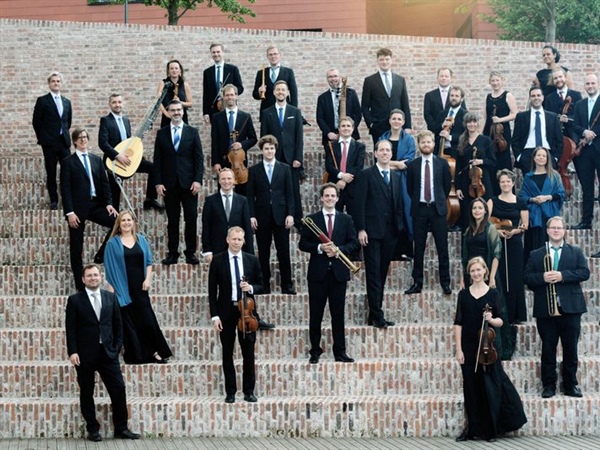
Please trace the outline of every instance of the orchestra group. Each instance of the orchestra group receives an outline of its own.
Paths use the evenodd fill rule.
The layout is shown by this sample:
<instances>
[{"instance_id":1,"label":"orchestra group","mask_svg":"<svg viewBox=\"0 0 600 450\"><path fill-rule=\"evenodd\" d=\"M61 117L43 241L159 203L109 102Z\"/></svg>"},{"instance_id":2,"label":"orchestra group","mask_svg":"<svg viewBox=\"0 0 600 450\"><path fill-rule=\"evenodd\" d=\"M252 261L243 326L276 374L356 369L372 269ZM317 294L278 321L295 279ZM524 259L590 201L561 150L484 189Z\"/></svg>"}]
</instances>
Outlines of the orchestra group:
<instances>
[{"instance_id":1,"label":"orchestra group","mask_svg":"<svg viewBox=\"0 0 600 450\"><path fill-rule=\"evenodd\" d=\"M577 349L581 316L587 310L580 284L591 276L582 250L564 240L568 229L591 230L593 221L595 178L600 176L600 106L597 75L585 74L585 96L575 90L571 71L559 64L560 52L549 44L541 51L546 67L538 72L529 90L527 110L518 112L515 96L504 88L505 75L492 70L483 115L467 110L464 89L455 84L451 68L437 70L438 87L426 93L422 106L427 130L414 130L406 78L392 70L393 52L385 47L376 52L377 71L364 79L361 96L334 67L326 72L328 89L317 97L316 115L324 153L323 184L318 191L321 208L304 218L300 188L305 176L303 117L293 68L282 66L280 49L272 45L266 49L267 64L257 71L251 97L258 102L259 135L249 112L238 109L237 98L245 91L238 66L225 62L223 44L212 44L209 51L214 63L202 73L202 123L210 129L210 166L218 182L218 191L206 195L201 210L201 256L197 255L198 200L205 174L203 147L198 129L188 124L193 91L178 60L168 61L165 78L159 82L156 101L135 131L124 111L123 95L112 92L108 98L109 113L100 120L98 142L103 158L90 153L88 130L72 126L72 103L60 93L63 79L58 71L48 75L49 94L37 98L32 123L43 152L51 209L58 209L57 166L60 162L60 196L69 231L71 268L78 293L69 297L66 310L67 346L81 388L81 407L90 440L102 440L94 411L93 376L98 370L112 397L115 437L138 439L127 427L125 387L118 360L123 345L125 363L167 363L172 353L153 312L148 294L152 284L152 245L143 234L122 181L139 171L148 175L143 208L166 212L168 251L161 263L166 266L180 263L180 216L183 209L185 263L208 267L208 300L212 324L221 339L226 403L235 403L237 387L233 355L236 336L243 354L243 400L255 403L255 331L274 329L260 295L271 294L271 241L276 246L281 294L296 295L290 252L290 233L297 229L300 250L310 255L307 274L309 301L310 364L318 364L322 353L321 330L325 307L329 301L335 362L353 363L346 349L344 322L347 282L364 266L368 304L367 325L384 330L395 325L384 312L384 289L391 261L412 262L412 284L403 292L408 295L420 294L424 285L426 240L431 230L437 253L439 286L444 297L452 294L448 237L451 232L461 232L463 275L460 279L454 327L457 360L462 367L466 425L458 440L488 439L520 428L527 420L518 394L499 362L510 359L515 349L517 325L527 320L525 285L534 291L533 315L542 344L541 373L544 399L557 394L556 349L560 338L563 350L562 391L567 396L582 397L577 380ZM562 205L573 192L569 170L573 162L582 193L581 221L569 227L561 216ZM88 220L110 229L91 264L83 265L84 230ZM155 138L152 162L144 158L141 143L159 112L162 120ZM368 143L360 142L359 125L363 118L373 141L373 164L365 165ZM257 146L261 160L249 168L248 153ZM108 290L100 289L103 263Z\"/></svg>"}]
</instances>

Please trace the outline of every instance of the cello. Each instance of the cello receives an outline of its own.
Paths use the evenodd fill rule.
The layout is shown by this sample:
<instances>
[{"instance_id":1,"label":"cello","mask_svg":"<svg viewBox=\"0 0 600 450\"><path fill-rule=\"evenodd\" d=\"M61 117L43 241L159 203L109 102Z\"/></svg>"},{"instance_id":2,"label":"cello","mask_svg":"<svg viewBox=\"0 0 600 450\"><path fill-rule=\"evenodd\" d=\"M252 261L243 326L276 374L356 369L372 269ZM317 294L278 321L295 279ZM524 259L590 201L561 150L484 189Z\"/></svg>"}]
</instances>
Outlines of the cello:
<instances>
[{"instance_id":1,"label":"cello","mask_svg":"<svg viewBox=\"0 0 600 450\"><path fill-rule=\"evenodd\" d=\"M442 137L440 139L439 155L448 162L451 174L451 189L447 201L448 210L446 219L449 226L454 226L460 218L460 201L456 192L455 179L456 165L456 161L452 156L445 153L445 148L446 138ZM443 125L443 129L449 133L454 123L454 117L446 117Z\"/></svg>"},{"instance_id":2,"label":"cello","mask_svg":"<svg viewBox=\"0 0 600 450\"><path fill-rule=\"evenodd\" d=\"M571 163L576 150L576 144L572 139L566 136L563 136L563 149L561 157L558 163L558 170L565 192L567 200L571 196L573 191L571 181L568 170L568 165ZM567 96L564 102L562 113L562 115L567 115L572 102L571 96ZM563 125L563 133L564 131L564 123Z\"/></svg>"}]
</instances>

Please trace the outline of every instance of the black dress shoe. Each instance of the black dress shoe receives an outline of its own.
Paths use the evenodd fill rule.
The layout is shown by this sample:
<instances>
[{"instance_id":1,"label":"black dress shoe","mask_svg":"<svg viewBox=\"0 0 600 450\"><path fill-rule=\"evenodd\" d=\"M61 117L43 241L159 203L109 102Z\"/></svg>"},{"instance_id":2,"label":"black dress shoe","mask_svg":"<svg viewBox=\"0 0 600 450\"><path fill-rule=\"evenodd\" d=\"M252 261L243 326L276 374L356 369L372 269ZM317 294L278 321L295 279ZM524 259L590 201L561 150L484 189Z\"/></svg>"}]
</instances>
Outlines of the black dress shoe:
<instances>
[{"instance_id":1,"label":"black dress shoe","mask_svg":"<svg viewBox=\"0 0 600 450\"><path fill-rule=\"evenodd\" d=\"M99 255L97 253L94 257L94 263L97 264L103 264L103 255Z\"/></svg>"},{"instance_id":2,"label":"black dress shoe","mask_svg":"<svg viewBox=\"0 0 600 450\"><path fill-rule=\"evenodd\" d=\"M51 202L50 207L51 210L58 210L58 203L56 202Z\"/></svg>"},{"instance_id":3,"label":"black dress shoe","mask_svg":"<svg viewBox=\"0 0 600 450\"><path fill-rule=\"evenodd\" d=\"M448 232L461 232L461 227L457 225L449 227L448 228Z\"/></svg>"},{"instance_id":4,"label":"black dress shoe","mask_svg":"<svg viewBox=\"0 0 600 450\"><path fill-rule=\"evenodd\" d=\"M178 262L178 255L177 257L173 255L168 255L168 256L160 262L165 265L170 265L177 264Z\"/></svg>"},{"instance_id":5,"label":"black dress shoe","mask_svg":"<svg viewBox=\"0 0 600 450\"><path fill-rule=\"evenodd\" d=\"M542 393L542 398L550 398L554 396L556 392L555 387L553 386L545 386Z\"/></svg>"},{"instance_id":6,"label":"black dress shoe","mask_svg":"<svg viewBox=\"0 0 600 450\"><path fill-rule=\"evenodd\" d=\"M258 320L259 330L270 330L275 328L275 325L267 322L262 319Z\"/></svg>"},{"instance_id":7,"label":"black dress shoe","mask_svg":"<svg viewBox=\"0 0 600 450\"><path fill-rule=\"evenodd\" d=\"M600 251L598 251L598 252L591 255L592 258L600 258Z\"/></svg>"},{"instance_id":8,"label":"black dress shoe","mask_svg":"<svg viewBox=\"0 0 600 450\"><path fill-rule=\"evenodd\" d=\"M567 396L579 398L583 397L583 395L579 387L577 386L575 386L570 389L565 389L563 393Z\"/></svg>"},{"instance_id":9,"label":"black dress shoe","mask_svg":"<svg viewBox=\"0 0 600 450\"><path fill-rule=\"evenodd\" d=\"M353 363L355 360L347 355L346 353L340 353L342 354L335 355L335 361L338 362L349 363Z\"/></svg>"},{"instance_id":10,"label":"black dress shoe","mask_svg":"<svg viewBox=\"0 0 600 450\"><path fill-rule=\"evenodd\" d=\"M102 441L102 437L98 431L94 432L89 432L86 438L86 439L93 442L100 442Z\"/></svg>"},{"instance_id":11,"label":"black dress shoe","mask_svg":"<svg viewBox=\"0 0 600 450\"><path fill-rule=\"evenodd\" d=\"M463 442L468 440L469 439L467 430L465 430L454 440L457 442Z\"/></svg>"},{"instance_id":12,"label":"black dress shoe","mask_svg":"<svg viewBox=\"0 0 600 450\"><path fill-rule=\"evenodd\" d=\"M248 395L244 395L244 399L246 402L250 402L253 403L257 402L257 397L253 394L246 394Z\"/></svg>"},{"instance_id":13,"label":"black dress shoe","mask_svg":"<svg viewBox=\"0 0 600 450\"><path fill-rule=\"evenodd\" d=\"M422 284L418 283L414 283L410 288L403 292L406 294L416 294L421 293L422 289Z\"/></svg>"},{"instance_id":14,"label":"black dress shoe","mask_svg":"<svg viewBox=\"0 0 600 450\"><path fill-rule=\"evenodd\" d=\"M235 395L233 394L228 394L225 399L225 403L229 403L230 404L235 403Z\"/></svg>"},{"instance_id":15,"label":"black dress shoe","mask_svg":"<svg viewBox=\"0 0 600 450\"><path fill-rule=\"evenodd\" d=\"M590 222L588 222L582 221L575 225L570 227L570 229L575 230L580 230L591 229L592 227Z\"/></svg>"},{"instance_id":16,"label":"black dress shoe","mask_svg":"<svg viewBox=\"0 0 600 450\"><path fill-rule=\"evenodd\" d=\"M320 355L311 354L311 355L309 359L309 363L312 364L317 364L319 362L320 356Z\"/></svg>"},{"instance_id":17,"label":"black dress shoe","mask_svg":"<svg viewBox=\"0 0 600 450\"><path fill-rule=\"evenodd\" d=\"M161 211L165 210L165 206L161 204L155 199L146 199L143 204L143 208L144 210L155 209L159 211Z\"/></svg>"},{"instance_id":18,"label":"black dress shoe","mask_svg":"<svg viewBox=\"0 0 600 450\"><path fill-rule=\"evenodd\" d=\"M261 295L264 295L271 294L271 290L270 288L266 288L262 291Z\"/></svg>"},{"instance_id":19,"label":"black dress shoe","mask_svg":"<svg viewBox=\"0 0 600 450\"><path fill-rule=\"evenodd\" d=\"M386 320L384 320L384 321L388 327L396 325L395 324L395 322Z\"/></svg>"},{"instance_id":20,"label":"black dress shoe","mask_svg":"<svg viewBox=\"0 0 600 450\"><path fill-rule=\"evenodd\" d=\"M289 295L294 295L298 294L296 292L293 288L289 288L283 289L282 287L282 294Z\"/></svg>"},{"instance_id":21,"label":"black dress shoe","mask_svg":"<svg viewBox=\"0 0 600 450\"><path fill-rule=\"evenodd\" d=\"M449 285L447 284L443 284L441 285L444 295L451 295L452 293L452 291Z\"/></svg>"},{"instance_id":22,"label":"black dress shoe","mask_svg":"<svg viewBox=\"0 0 600 450\"><path fill-rule=\"evenodd\" d=\"M386 329L388 326L387 322L385 321L373 320L373 326L376 328Z\"/></svg>"},{"instance_id":23,"label":"black dress shoe","mask_svg":"<svg viewBox=\"0 0 600 450\"><path fill-rule=\"evenodd\" d=\"M194 265L198 265L200 261L199 260L196 255L189 255L191 256L186 256L186 263L189 264Z\"/></svg>"},{"instance_id":24,"label":"black dress shoe","mask_svg":"<svg viewBox=\"0 0 600 450\"><path fill-rule=\"evenodd\" d=\"M126 439L135 440L140 439L140 434L131 432L130 430L126 429L124 430L119 432L115 432L114 437L114 438L119 439Z\"/></svg>"}]
</instances>

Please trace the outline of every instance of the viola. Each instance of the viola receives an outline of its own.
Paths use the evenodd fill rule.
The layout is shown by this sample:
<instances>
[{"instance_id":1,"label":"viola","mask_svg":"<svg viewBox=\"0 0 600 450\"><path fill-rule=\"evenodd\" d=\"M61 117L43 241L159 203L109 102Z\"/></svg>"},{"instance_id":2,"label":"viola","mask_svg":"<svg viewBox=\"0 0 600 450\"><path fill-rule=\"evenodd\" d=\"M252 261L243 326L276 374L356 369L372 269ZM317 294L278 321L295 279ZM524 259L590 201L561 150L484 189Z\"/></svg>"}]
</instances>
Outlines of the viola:
<instances>
[{"instance_id":1,"label":"viola","mask_svg":"<svg viewBox=\"0 0 600 450\"><path fill-rule=\"evenodd\" d=\"M504 128L501 123L497 123L491 122L490 135L492 139L495 150L500 153L506 151L508 147L507 142L504 137ZM496 115L496 105L493 106L493 112L492 114L494 118Z\"/></svg>"},{"instance_id":2,"label":"viola","mask_svg":"<svg viewBox=\"0 0 600 450\"><path fill-rule=\"evenodd\" d=\"M485 320L485 315L487 312L491 312L491 308L489 304L486 304L483 310L483 315L482 326L479 332L479 343L475 370L476 372L479 364L486 366L494 364L497 360L498 354L493 345L495 338L495 330L491 327L489 327L489 323Z\"/></svg>"},{"instance_id":3,"label":"viola","mask_svg":"<svg viewBox=\"0 0 600 450\"><path fill-rule=\"evenodd\" d=\"M568 165L571 163L576 150L576 143L570 138L564 135L563 140L563 151L560 159L558 163L558 170L565 192L567 199L571 196L573 190L570 177L568 171ZM571 96L567 96L564 102L562 113L562 115L567 115L572 102Z\"/></svg>"},{"instance_id":4,"label":"viola","mask_svg":"<svg viewBox=\"0 0 600 450\"><path fill-rule=\"evenodd\" d=\"M250 298L248 296L246 292L242 292L242 299L238 303L238 308L240 312L240 318L237 327L241 331L245 334L257 331L259 326L258 321L254 315L253 311L255 307L254 301ZM242 277L242 281L247 281L247 277Z\"/></svg>"},{"instance_id":5,"label":"viola","mask_svg":"<svg viewBox=\"0 0 600 450\"><path fill-rule=\"evenodd\" d=\"M448 225L453 226L456 224L460 217L460 201L456 192L455 180L456 166L456 161L452 156L445 153L445 143L446 139L442 137L440 140L439 155L448 162L451 175L451 189L447 201L447 210L448 210L446 219ZM443 130L450 132L454 122L454 118L450 117L447 117L444 122L443 126Z\"/></svg>"},{"instance_id":6,"label":"viola","mask_svg":"<svg viewBox=\"0 0 600 450\"><path fill-rule=\"evenodd\" d=\"M470 197L475 198L481 197L485 194L486 190L484 185L482 181L483 175L483 170L479 167L471 163L469 170L469 177L470 181L469 188L469 193ZM477 148L473 146L472 160L475 160L477 155Z\"/></svg>"}]
</instances>

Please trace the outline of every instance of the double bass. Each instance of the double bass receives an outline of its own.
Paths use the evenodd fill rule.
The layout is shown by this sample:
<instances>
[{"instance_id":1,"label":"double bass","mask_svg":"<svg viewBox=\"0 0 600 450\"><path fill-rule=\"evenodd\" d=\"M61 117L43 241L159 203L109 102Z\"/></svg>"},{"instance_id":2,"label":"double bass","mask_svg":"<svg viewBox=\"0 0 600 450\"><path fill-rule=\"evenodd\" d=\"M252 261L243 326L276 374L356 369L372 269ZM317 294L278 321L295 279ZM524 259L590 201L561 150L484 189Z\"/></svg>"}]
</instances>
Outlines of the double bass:
<instances>
[{"instance_id":1,"label":"double bass","mask_svg":"<svg viewBox=\"0 0 600 450\"><path fill-rule=\"evenodd\" d=\"M448 208L447 217L446 217L448 225L453 226L456 224L460 217L460 201L456 192L455 180L456 166L456 161L452 156L445 153L444 149L446 140L443 136L440 140L439 153L440 157L446 160L449 164L451 175L451 189L447 201ZM450 132L454 123L454 117L446 117L443 126L443 130Z\"/></svg>"},{"instance_id":2,"label":"double bass","mask_svg":"<svg viewBox=\"0 0 600 450\"><path fill-rule=\"evenodd\" d=\"M576 150L576 144L572 139L566 136L563 136L563 151L560 159L558 163L558 170L565 192L567 200L572 194L572 186L568 171L568 165L571 163ZM571 96L567 96L564 102L562 113L562 115L567 115L572 102Z\"/></svg>"}]
</instances>

